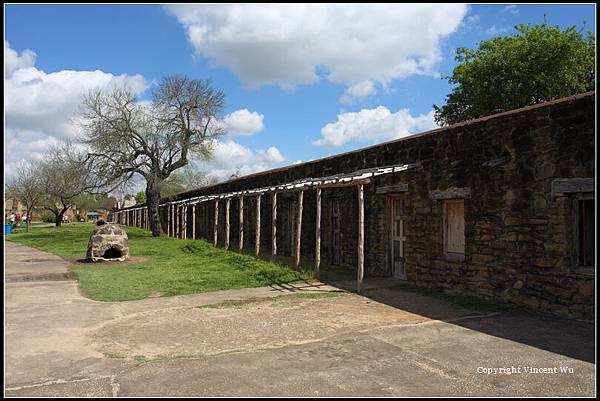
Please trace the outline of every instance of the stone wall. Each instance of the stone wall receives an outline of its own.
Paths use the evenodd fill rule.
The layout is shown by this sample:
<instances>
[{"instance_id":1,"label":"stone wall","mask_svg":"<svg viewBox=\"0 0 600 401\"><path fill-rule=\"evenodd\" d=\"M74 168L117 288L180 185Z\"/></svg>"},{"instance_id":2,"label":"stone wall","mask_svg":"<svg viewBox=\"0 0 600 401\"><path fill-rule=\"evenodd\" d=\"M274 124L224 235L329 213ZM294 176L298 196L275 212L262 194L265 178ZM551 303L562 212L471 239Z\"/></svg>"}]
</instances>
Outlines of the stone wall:
<instances>
[{"instance_id":1,"label":"stone wall","mask_svg":"<svg viewBox=\"0 0 600 401\"><path fill-rule=\"evenodd\" d=\"M407 191L394 194L404 200L405 258L407 280L418 285L483 296L577 318L593 319L595 268L580 269L573 259L573 194L552 194L552 184L557 178L594 178L595 120L595 93L588 93L467 122L363 149L302 164L251 175L179 195L178 199L275 185L307 177L320 177L372 167L420 162L419 167L375 178L365 188L365 270L367 276L391 276L388 261L388 194L376 194L377 188L404 183ZM357 258L357 189L351 188L323 189L322 218L322 259L325 264L333 262L331 205L335 198L342 204L343 223L340 228L341 264L355 270ZM443 197L464 197L465 213L465 260L448 260L443 249ZM314 257L315 229L315 190L305 192L301 254L308 258ZM278 201L278 254L291 254L291 227L285 210L298 199L296 195L280 195ZM271 196L262 196L262 248L269 252L271 233ZM231 247L237 248L237 200L232 200L231 217L232 236ZM253 219L245 234L247 249L253 249L254 224ZM245 204L250 211L253 202L246 197ZM249 224L252 214L248 212L245 224ZM220 213L224 212L224 202L220 201ZM210 216L213 212L213 202L209 202ZM218 236L223 237L223 225Z\"/></svg>"}]
</instances>

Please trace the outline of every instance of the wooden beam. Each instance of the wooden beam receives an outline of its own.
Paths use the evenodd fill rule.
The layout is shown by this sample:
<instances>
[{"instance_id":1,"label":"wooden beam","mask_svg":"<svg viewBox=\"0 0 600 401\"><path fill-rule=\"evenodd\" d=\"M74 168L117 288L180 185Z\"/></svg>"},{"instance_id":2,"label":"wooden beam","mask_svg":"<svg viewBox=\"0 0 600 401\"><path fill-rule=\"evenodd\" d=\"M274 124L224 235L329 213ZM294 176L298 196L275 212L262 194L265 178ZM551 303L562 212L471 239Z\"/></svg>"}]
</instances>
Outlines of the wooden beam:
<instances>
[{"instance_id":1,"label":"wooden beam","mask_svg":"<svg viewBox=\"0 0 600 401\"><path fill-rule=\"evenodd\" d=\"M228 250L229 246L230 234L230 198L226 198L225 211L225 250Z\"/></svg>"},{"instance_id":2,"label":"wooden beam","mask_svg":"<svg viewBox=\"0 0 600 401\"><path fill-rule=\"evenodd\" d=\"M316 222L315 224L316 228L316 232L315 236L316 240L315 245L315 276L318 278L320 274L320 259L321 237L321 188L317 188L316 193Z\"/></svg>"},{"instance_id":3,"label":"wooden beam","mask_svg":"<svg viewBox=\"0 0 600 401\"><path fill-rule=\"evenodd\" d=\"M277 192L273 192L272 195L272 242L271 259L272 259L276 256L277 252L276 230L277 226L276 221L277 223Z\"/></svg>"},{"instance_id":4,"label":"wooden beam","mask_svg":"<svg viewBox=\"0 0 600 401\"><path fill-rule=\"evenodd\" d=\"M328 184L318 185L318 187L323 188L331 188L348 187L357 185L366 185L370 183L370 179L364 179L360 180L357 180L339 183L334 183Z\"/></svg>"},{"instance_id":5,"label":"wooden beam","mask_svg":"<svg viewBox=\"0 0 600 401\"><path fill-rule=\"evenodd\" d=\"M192 240L195 240L196 226L196 207L194 204L192 207Z\"/></svg>"},{"instance_id":6,"label":"wooden beam","mask_svg":"<svg viewBox=\"0 0 600 401\"><path fill-rule=\"evenodd\" d=\"M213 243L216 248L218 244L218 226L219 206L219 200L215 198L214 214L213 235Z\"/></svg>"},{"instance_id":7,"label":"wooden beam","mask_svg":"<svg viewBox=\"0 0 600 401\"><path fill-rule=\"evenodd\" d=\"M362 291L364 272L364 194L363 185L359 183L358 188L358 217L359 215L358 224L358 260L357 283L357 290L360 294Z\"/></svg>"},{"instance_id":8,"label":"wooden beam","mask_svg":"<svg viewBox=\"0 0 600 401\"><path fill-rule=\"evenodd\" d=\"M295 247L295 268L298 269L300 264L301 244L301 235L302 221L303 201L303 197L304 191L300 191L298 194L298 213L296 221L296 235L295 242L296 240Z\"/></svg>"},{"instance_id":9,"label":"wooden beam","mask_svg":"<svg viewBox=\"0 0 600 401\"><path fill-rule=\"evenodd\" d=\"M256 228L255 251L255 255L258 256L260 252L260 240L261 218L261 194L259 194L258 196L257 194L256 207Z\"/></svg>"},{"instance_id":10,"label":"wooden beam","mask_svg":"<svg viewBox=\"0 0 600 401\"><path fill-rule=\"evenodd\" d=\"M244 212L243 214L244 208L244 197L240 195L239 200L239 250L241 251L243 250L244 238L244 228L243 230L244 222Z\"/></svg>"}]
</instances>

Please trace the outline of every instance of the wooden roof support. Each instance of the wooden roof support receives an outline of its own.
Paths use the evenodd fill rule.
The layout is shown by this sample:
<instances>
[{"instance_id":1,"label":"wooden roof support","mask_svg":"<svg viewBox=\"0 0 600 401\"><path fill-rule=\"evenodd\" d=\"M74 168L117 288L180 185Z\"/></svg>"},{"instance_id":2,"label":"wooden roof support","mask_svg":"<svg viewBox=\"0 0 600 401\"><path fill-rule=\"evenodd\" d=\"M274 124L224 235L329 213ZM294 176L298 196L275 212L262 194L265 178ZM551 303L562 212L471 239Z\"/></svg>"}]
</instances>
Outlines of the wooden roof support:
<instances>
[{"instance_id":1,"label":"wooden roof support","mask_svg":"<svg viewBox=\"0 0 600 401\"><path fill-rule=\"evenodd\" d=\"M298 213L296 221L296 227L295 250L295 270L299 269L300 264L301 244L301 235L302 221L303 201L303 197L304 191L300 191L298 194Z\"/></svg>"},{"instance_id":2,"label":"wooden roof support","mask_svg":"<svg viewBox=\"0 0 600 401\"><path fill-rule=\"evenodd\" d=\"M219 200L215 198L214 213L213 236L213 243L214 247L217 247L218 243L218 228L219 208Z\"/></svg>"},{"instance_id":3,"label":"wooden roof support","mask_svg":"<svg viewBox=\"0 0 600 401\"><path fill-rule=\"evenodd\" d=\"M192 205L192 240L195 240L196 226L196 205Z\"/></svg>"},{"instance_id":4,"label":"wooden roof support","mask_svg":"<svg viewBox=\"0 0 600 401\"><path fill-rule=\"evenodd\" d=\"M184 206L183 207L183 214L182 233L182 237L183 239L187 239L187 216L188 206L186 205Z\"/></svg>"},{"instance_id":5,"label":"wooden roof support","mask_svg":"<svg viewBox=\"0 0 600 401\"><path fill-rule=\"evenodd\" d=\"M230 236L230 198L226 198L225 209L225 250L228 250L229 246Z\"/></svg>"},{"instance_id":6,"label":"wooden roof support","mask_svg":"<svg viewBox=\"0 0 600 401\"><path fill-rule=\"evenodd\" d=\"M315 271L314 273L317 278L319 278L320 272L320 259L321 237L321 192L322 190L319 186L316 190L316 220L315 224L316 230L315 239L316 237L315 244Z\"/></svg>"},{"instance_id":7,"label":"wooden roof support","mask_svg":"<svg viewBox=\"0 0 600 401\"><path fill-rule=\"evenodd\" d=\"M261 194L258 194L256 200L256 231L255 236L256 234L255 241L255 256L259 257L260 249L260 244L261 216Z\"/></svg>"},{"instance_id":8,"label":"wooden roof support","mask_svg":"<svg viewBox=\"0 0 600 401\"><path fill-rule=\"evenodd\" d=\"M276 233L277 225L277 192L273 192L272 195L272 244L271 255L271 259L272 261L277 254L277 243L276 239L277 237Z\"/></svg>"},{"instance_id":9,"label":"wooden roof support","mask_svg":"<svg viewBox=\"0 0 600 401\"><path fill-rule=\"evenodd\" d=\"M362 292L364 272L364 191L363 184L359 184L358 187L358 254L358 260L357 283L357 292L360 293Z\"/></svg>"},{"instance_id":10,"label":"wooden roof support","mask_svg":"<svg viewBox=\"0 0 600 401\"><path fill-rule=\"evenodd\" d=\"M243 250L244 242L244 197L240 195L239 200L239 221L238 219L239 227L239 238L238 236L239 242L239 250L241 251Z\"/></svg>"}]
</instances>

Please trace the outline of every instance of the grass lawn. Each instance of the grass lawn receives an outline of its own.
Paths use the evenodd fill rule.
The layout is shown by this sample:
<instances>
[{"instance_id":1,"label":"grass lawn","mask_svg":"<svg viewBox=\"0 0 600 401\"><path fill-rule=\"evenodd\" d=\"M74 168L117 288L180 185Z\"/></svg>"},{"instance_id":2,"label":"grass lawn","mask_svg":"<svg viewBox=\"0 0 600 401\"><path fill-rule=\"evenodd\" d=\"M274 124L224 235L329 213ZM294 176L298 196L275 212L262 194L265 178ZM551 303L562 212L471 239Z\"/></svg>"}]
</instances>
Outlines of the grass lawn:
<instances>
[{"instance_id":1,"label":"grass lawn","mask_svg":"<svg viewBox=\"0 0 600 401\"><path fill-rule=\"evenodd\" d=\"M104 301L117 301L141 299L153 296L170 296L205 292L217 290L256 287L311 280L313 272L305 271L296 271L284 265L255 258L251 256L216 248L202 240L179 240L167 237L154 238L148 231L125 226L129 239L130 257L145 257L139 263L123 265L115 264L77 264L70 267L78 278L81 292L92 299ZM7 239L64 257L85 257L89 236L94 226L93 223L71 223L59 228L37 228L29 233L21 232L11 234Z\"/></svg>"}]
</instances>

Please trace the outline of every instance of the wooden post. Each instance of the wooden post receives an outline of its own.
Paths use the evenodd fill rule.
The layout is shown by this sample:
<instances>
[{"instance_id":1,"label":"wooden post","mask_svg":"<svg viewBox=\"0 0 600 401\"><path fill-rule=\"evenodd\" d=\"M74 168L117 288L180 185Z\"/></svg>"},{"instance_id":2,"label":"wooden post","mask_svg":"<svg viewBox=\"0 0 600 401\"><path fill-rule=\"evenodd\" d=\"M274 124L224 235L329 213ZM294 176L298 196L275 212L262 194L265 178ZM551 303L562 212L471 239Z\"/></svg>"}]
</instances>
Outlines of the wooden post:
<instances>
[{"instance_id":1,"label":"wooden post","mask_svg":"<svg viewBox=\"0 0 600 401\"><path fill-rule=\"evenodd\" d=\"M364 201L363 184L359 184L357 188L358 188L358 218L359 216L358 223L359 224L358 231L358 260L357 283L357 290L360 294L362 291L364 272Z\"/></svg>"},{"instance_id":2,"label":"wooden post","mask_svg":"<svg viewBox=\"0 0 600 401\"><path fill-rule=\"evenodd\" d=\"M256 222L256 234L255 255L258 257L260 250L260 240L261 218L261 194L257 194L257 201Z\"/></svg>"},{"instance_id":3,"label":"wooden post","mask_svg":"<svg viewBox=\"0 0 600 401\"><path fill-rule=\"evenodd\" d=\"M186 205L182 207L183 213L182 235L183 240L184 239L187 239L187 212L188 206Z\"/></svg>"},{"instance_id":4,"label":"wooden post","mask_svg":"<svg viewBox=\"0 0 600 401\"><path fill-rule=\"evenodd\" d=\"M225 211L225 250L228 250L229 246L230 234L230 220L229 216L230 212L230 198L226 198Z\"/></svg>"},{"instance_id":5,"label":"wooden post","mask_svg":"<svg viewBox=\"0 0 600 401\"><path fill-rule=\"evenodd\" d=\"M300 191L298 195L298 212L296 229L295 248L295 269L298 269L300 264L301 244L301 232L302 222L303 200L303 195L304 191Z\"/></svg>"},{"instance_id":6,"label":"wooden post","mask_svg":"<svg viewBox=\"0 0 600 401\"><path fill-rule=\"evenodd\" d=\"M196 224L196 207L195 203L192 207L192 240L195 240Z\"/></svg>"},{"instance_id":7,"label":"wooden post","mask_svg":"<svg viewBox=\"0 0 600 401\"><path fill-rule=\"evenodd\" d=\"M239 200L239 250L241 251L243 250L244 238L244 208L243 210L244 204L244 197L240 195Z\"/></svg>"},{"instance_id":8,"label":"wooden post","mask_svg":"<svg viewBox=\"0 0 600 401\"><path fill-rule=\"evenodd\" d=\"M213 232L213 242L215 247L217 247L218 241L218 225L219 205L219 199L215 199L214 217Z\"/></svg>"},{"instance_id":9,"label":"wooden post","mask_svg":"<svg viewBox=\"0 0 600 401\"><path fill-rule=\"evenodd\" d=\"M276 230L277 226L276 221L277 223L277 193L273 191L272 198L272 242L271 259L272 259L276 256L277 252Z\"/></svg>"},{"instance_id":10,"label":"wooden post","mask_svg":"<svg viewBox=\"0 0 600 401\"><path fill-rule=\"evenodd\" d=\"M316 232L315 236L316 240L315 247L315 276L318 278L320 274L320 257L321 235L321 188L317 186L316 195L316 222L315 224L316 228Z\"/></svg>"},{"instance_id":11,"label":"wooden post","mask_svg":"<svg viewBox=\"0 0 600 401\"><path fill-rule=\"evenodd\" d=\"M172 215L172 209L173 205L171 204L170 203L167 209L168 226L167 228L168 232L168 236L172 236L172 230L173 232L172 226L173 222Z\"/></svg>"},{"instance_id":12,"label":"wooden post","mask_svg":"<svg viewBox=\"0 0 600 401\"><path fill-rule=\"evenodd\" d=\"M175 235L174 233L175 238L179 239L180 237L180 232L179 234L180 228L180 207L181 206L177 205L175 207Z\"/></svg>"}]
</instances>

